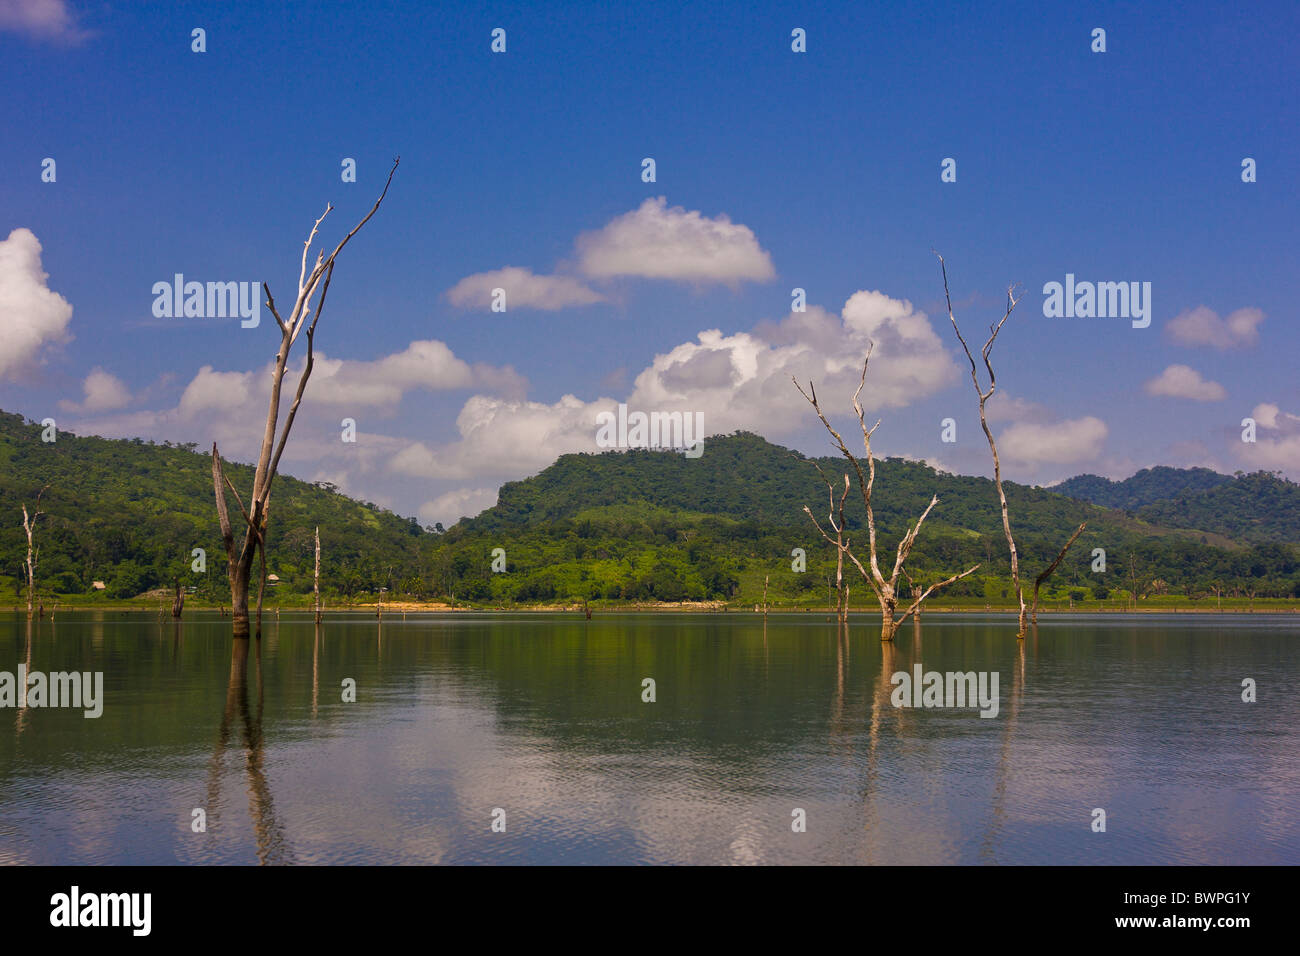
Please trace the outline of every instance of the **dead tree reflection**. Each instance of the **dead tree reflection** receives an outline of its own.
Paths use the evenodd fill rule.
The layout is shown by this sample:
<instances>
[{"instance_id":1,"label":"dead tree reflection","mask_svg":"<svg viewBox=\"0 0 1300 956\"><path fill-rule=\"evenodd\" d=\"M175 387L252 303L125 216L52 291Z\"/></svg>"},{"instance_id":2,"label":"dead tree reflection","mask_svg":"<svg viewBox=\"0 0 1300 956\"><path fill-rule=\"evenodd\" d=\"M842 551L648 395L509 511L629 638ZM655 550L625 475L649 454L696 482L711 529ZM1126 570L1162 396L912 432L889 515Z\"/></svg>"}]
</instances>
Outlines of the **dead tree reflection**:
<instances>
[{"instance_id":1,"label":"dead tree reflection","mask_svg":"<svg viewBox=\"0 0 1300 956\"><path fill-rule=\"evenodd\" d=\"M261 672L261 641L233 641L232 658L225 705L217 742L210 765L208 788L209 828L218 821L220 810L220 788L225 755L230 746L237 719L241 727L250 815L254 831L258 861L263 865L293 864L294 860L292 848L276 815L273 798L264 765L263 718L264 688ZM248 671L250 643L253 647L257 692L255 708L250 705Z\"/></svg>"}]
</instances>

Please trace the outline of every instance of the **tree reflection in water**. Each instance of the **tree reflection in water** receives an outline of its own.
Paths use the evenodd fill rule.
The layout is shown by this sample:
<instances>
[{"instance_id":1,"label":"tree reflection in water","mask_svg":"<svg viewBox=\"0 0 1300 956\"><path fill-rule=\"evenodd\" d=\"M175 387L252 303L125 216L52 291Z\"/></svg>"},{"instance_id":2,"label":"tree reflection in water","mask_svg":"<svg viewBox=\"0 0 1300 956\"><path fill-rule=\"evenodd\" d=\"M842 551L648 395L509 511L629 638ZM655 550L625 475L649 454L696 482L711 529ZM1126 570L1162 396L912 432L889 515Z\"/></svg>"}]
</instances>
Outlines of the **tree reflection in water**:
<instances>
[{"instance_id":1,"label":"tree reflection in water","mask_svg":"<svg viewBox=\"0 0 1300 956\"><path fill-rule=\"evenodd\" d=\"M262 727L264 688L261 672L261 643L245 639L235 639L232 643L232 659L225 704L217 742L210 765L208 788L209 827L218 821L220 810L220 788L225 754L229 746L237 715L242 729L250 813L255 836L258 860L263 865L293 864L293 851L275 814L274 802L265 771ZM248 672L250 644L255 644L254 662L257 685L256 709L250 707Z\"/></svg>"}]
</instances>

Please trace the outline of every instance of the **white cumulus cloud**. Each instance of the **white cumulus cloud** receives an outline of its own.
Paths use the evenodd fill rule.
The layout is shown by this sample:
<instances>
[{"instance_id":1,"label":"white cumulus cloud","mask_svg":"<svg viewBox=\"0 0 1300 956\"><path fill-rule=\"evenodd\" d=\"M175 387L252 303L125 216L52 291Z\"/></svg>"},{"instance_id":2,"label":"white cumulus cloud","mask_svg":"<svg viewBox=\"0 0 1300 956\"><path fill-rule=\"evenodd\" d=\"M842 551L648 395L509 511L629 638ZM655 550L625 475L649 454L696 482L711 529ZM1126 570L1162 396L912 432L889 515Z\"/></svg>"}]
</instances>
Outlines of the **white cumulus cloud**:
<instances>
[{"instance_id":1,"label":"white cumulus cloud","mask_svg":"<svg viewBox=\"0 0 1300 956\"><path fill-rule=\"evenodd\" d=\"M0 32L12 32L32 39L53 41L69 45L79 43L91 35L79 27L76 17L66 0L0 0Z\"/></svg>"},{"instance_id":2,"label":"white cumulus cloud","mask_svg":"<svg viewBox=\"0 0 1300 956\"><path fill-rule=\"evenodd\" d=\"M1271 403L1261 403L1252 410L1250 417L1254 419L1259 427L1270 429L1279 428L1278 416L1290 417L1282 413L1278 405Z\"/></svg>"},{"instance_id":3,"label":"white cumulus cloud","mask_svg":"<svg viewBox=\"0 0 1300 956\"><path fill-rule=\"evenodd\" d=\"M1240 308L1222 318L1214 311L1203 305L1181 313L1166 324L1167 333L1176 343L1186 346L1207 346L1222 350L1254 346L1258 340L1258 326L1266 317L1259 308Z\"/></svg>"},{"instance_id":4,"label":"white cumulus cloud","mask_svg":"<svg viewBox=\"0 0 1300 956\"><path fill-rule=\"evenodd\" d=\"M64 342L70 339L67 329L73 310L67 300L47 287L48 274L43 271L41 260L42 247L36 236L27 228L16 228L0 244L0 380L38 359L39 350L46 344Z\"/></svg>"},{"instance_id":5,"label":"white cumulus cloud","mask_svg":"<svg viewBox=\"0 0 1300 956\"><path fill-rule=\"evenodd\" d=\"M1093 416L1045 424L1021 422L1009 426L998 438L999 452L1015 462L1035 464L1072 464L1098 458L1108 433L1107 427L1103 421Z\"/></svg>"},{"instance_id":6,"label":"white cumulus cloud","mask_svg":"<svg viewBox=\"0 0 1300 956\"><path fill-rule=\"evenodd\" d=\"M440 523L449 528L464 517L474 517L497 503L498 491L494 488L455 489L421 505L418 511L419 518L427 525Z\"/></svg>"},{"instance_id":7,"label":"white cumulus cloud","mask_svg":"<svg viewBox=\"0 0 1300 956\"><path fill-rule=\"evenodd\" d=\"M438 340L418 340L410 343L403 351L374 360L336 360L317 353L308 387L314 401L338 406L379 407L392 410L407 391L417 389L432 391L475 388L511 395L522 394L527 382L510 366L498 367L480 363L470 364L456 357L446 344ZM291 376L296 382L297 371Z\"/></svg>"},{"instance_id":8,"label":"white cumulus cloud","mask_svg":"<svg viewBox=\"0 0 1300 956\"><path fill-rule=\"evenodd\" d=\"M506 309L529 308L552 311L572 306L588 305L604 301L604 296L573 277L562 275L539 275L526 268L510 266L497 270L473 274L462 279L447 292L448 300L457 307L488 309L493 303L493 289L504 289Z\"/></svg>"},{"instance_id":9,"label":"white cumulus cloud","mask_svg":"<svg viewBox=\"0 0 1300 956\"><path fill-rule=\"evenodd\" d=\"M1203 379L1197 371L1186 365L1176 364L1169 366L1159 375L1144 384L1144 389L1149 395L1204 401L1218 401L1227 397L1226 389L1219 383Z\"/></svg>"},{"instance_id":10,"label":"white cumulus cloud","mask_svg":"<svg viewBox=\"0 0 1300 956\"><path fill-rule=\"evenodd\" d=\"M182 418L191 419L204 412L234 411L245 406L252 398L255 377L253 372L224 372L215 370L209 365L203 365L187 386L180 399L177 410Z\"/></svg>"},{"instance_id":11,"label":"white cumulus cloud","mask_svg":"<svg viewBox=\"0 0 1300 956\"><path fill-rule=\"evenodd\" d=\"M1300 475L1300 415L1285 412L1277 404L1265 402L1256 406L1249 416L1257 422L1255 442L1243 442L1234 438L1232 445L1239 459L1251 470L1281 470L1293 477Z\"/></svg>"},{"instance_id":12,"label":"white cumulus cloud","mask_svg":"<svg viewBox=\"0 0 1300 956\"><path fill-rule=\"evenodd\" d=\"M83 383L84 400L79 403L66 400L59 401L59 407L67 411L82 413L96 413L121 409L131 402L130 392L121 380L97 366L87 376Z\"/></svg>"},{"instance_id":13,"label":"white cumulus cloud","mask_svg":"<svg viewBox=\"0 0 1300 956\"><path fill-rule=\"evenodd\" d=\"M753 231L744 225L733 223L725 213L711 219L696 211L666 206L666 198L646 199L639 208L619 216L600 229L580 235L576 241L580 270L591 278L611 278L627 276L705 283L712 282L734 284L746 280L764 281L776 275L769 254L761 248Z\"/></svg>"},{"instance_id":14,"label":"white cumulus cloud","mask_svg":"<svg viewBox=\"0 0 1300 956\"><path fill-rule=\"evenodd\" d=\"M407 390L485 389L494 395L522 394L528 383L511 368L462 361L442 341L414 341L401 351L371 360L337 360L318 354L281 466L284 471L298 475L315 472L349 490L366 486L357 476L390 471L392 458L412 446L409 439L391 437L376 429L376 421L393 413ZM255 460L263 436L273 361L253 371L223 371L206 364L197 370L173 407L114 414L106 409L81 408L86 417L75 423L75 432L109 437L148 437L198 442L205 447L215 439L227 460ZM304 361L301 354L296 365L288 369L281 398L281 428L289 408ZM342 418L353 418L357 425L357 442L342 442Z\"/></svg>"},{"instance_id":15,"label":"white cumulus cloud","mask_svg":"<svg viewBox=\"0 0 1300 956\"><path fill-rule=\"evenodd\" d=\"M1018 397L1013 397L1006 393L998 391L986 402L986 417L989 422L1010 421L1031 422L1043 424L1055 417L1053 412L1042 404Z\"/></svg>"},{"instance_id":16,"label":"white cumulus cloud","mask_svg":"<svg viewBox=\"0 0 1300 956\"><path fill-rule=\"evenodd\" d=\"M873 346L871 365L862 397L864 408L874 410L905 406L943 388L955 379L956 368L926 315L910 303L875 291L862 291L849 298L839 317L816 305L750 331L727 334L712 328L658 356L636 376L630 394L623 399L630 411L702 413L705 436L750 429L769 437L790 436L816 419L790 380L795 377L805 386L812 379L832 416L851 414L849 401L859 381L868 344ZM392 468L402 475L446 479L518 478L542 469L563 453L601 451L596 442L597 414L615 410L620 400L603 396L588 402L568 394L552 404L476 394L466 402L456 421L460 439L434 448L415 441L392 458Z\"/></svg>"}]
</instances>

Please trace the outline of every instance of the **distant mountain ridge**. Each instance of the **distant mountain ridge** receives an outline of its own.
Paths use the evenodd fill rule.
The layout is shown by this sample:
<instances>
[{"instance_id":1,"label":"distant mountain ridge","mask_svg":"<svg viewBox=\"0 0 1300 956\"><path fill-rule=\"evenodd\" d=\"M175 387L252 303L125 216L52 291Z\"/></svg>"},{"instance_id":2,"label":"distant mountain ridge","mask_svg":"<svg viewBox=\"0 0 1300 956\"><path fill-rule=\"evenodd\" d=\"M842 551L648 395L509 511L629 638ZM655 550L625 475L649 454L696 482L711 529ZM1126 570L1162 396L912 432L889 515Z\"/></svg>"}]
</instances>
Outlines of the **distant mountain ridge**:
<instances>
[{"instance_id":1,"label":"distant mountain ridge","mask_svg":"<svg viewBox=\"0 0 1300 956\"><path fill-rule=\"evenodd\" d=\"M1067 496L1130 512L1144 521L1170 528L1192 528L1223 535L1242 542L1300 542L1300 485L1266 472L1226 476L1205 468L1182 469L1160 466L1143 470L1118 483L1093 475L1081 475L1051 489Z\"/></svg>"},{"instance_id":2,"label":"distant mountain ridge","mask_svg":"<svg viewBox=\"0 0 1300 956\"><path fill-rule=\"evenodd\" d=\"M1131 477L1117 481L1091 474L1079 475L1053 486L1051 490L1063 495L1108 507L1132 511L1155 502L1210 490L1233 481L1232 477L1201 467L1186 469L1164 466L1141 469Z\"/></svg>"},{"instance_id":3,"label":"distant mountain ridge","mask_svg":"<svg viewBox=\"0 0 1300 956\"><path fill-rule=\"evenodd\" d=\"M812 526L805 505L825 527L829 492L809 459L753 433L708 437L703 456L692 460L677 452L644 450L565 454L535 476L502 485L497 505L452 527L447 536L452 547L476 548L502 541L527 582L514 591L500 574L460 593L533 598L574 593L639 600L744 595L758 601L769 581L774 593L790 598L824 586L831 551ZM1201 596L1226 587L1230 593L1287 596L1300 593L1300 556L1290 512L1280 506L1293 499L1297 486L1265 474L1219 482L1217 476L1169 469L1144 475L1121 493L1157 495L1161 479L1190 497L1157 499L1132 513L1064 495L1054 490L1005 482L1022 574L1031 582L1084 520L1088 526L1052 579L1051 590L1098 599L1117 588ZM995 484L987 478L946 474L918 461L878 459L873 497L880 561L889 568L899 539L936 494L938 498L906 569L920 581L979 564L978 574L951 586L950 597L992 601L1007 600L1010 569ZM860 556L865 548L864 515L856 480L846 501L846 527ZM851 466L839 457L816 458L827 475L838 482ZM809 574L790 574L792 548L806 550Z\"/></svg>"},{"instance_id":4,"label":"distant mountain ridge","mask_svg":"<svg viewBox=\"0 0 1300 956\"><path fill-rule=\"evenodd\" d=\"M750 432L709 437L704 455L695 460L669 452L640 450L565 454L535 476L501 486L497 505L461 524L477 530L574 518L588 509L639 501L654 508L800 527L809 520L801 509L807 503L820 518L826 511L826 488L807 458ZM1118 482L1094 475L1079 475L1049 489L1006 482L1013 528L1020 535L1067 536L1084 519L1122 535L1141 534L1223 537L1206 543L1229 544L1227 540L1300 542L1300 486L1264 472L1234 478L1208 469L1157 466ZM873 503L880 526L900 533L922 511L933 493L941 499L927 524L1000 536L1001 517L991 479L938 472L923 462L879 458ZM815 458L829 476L843 476L848 464L841 457ZM855 485L849 500L849 524L856 527L852 503L860 497Z\"/></svg>"}]
</instances>

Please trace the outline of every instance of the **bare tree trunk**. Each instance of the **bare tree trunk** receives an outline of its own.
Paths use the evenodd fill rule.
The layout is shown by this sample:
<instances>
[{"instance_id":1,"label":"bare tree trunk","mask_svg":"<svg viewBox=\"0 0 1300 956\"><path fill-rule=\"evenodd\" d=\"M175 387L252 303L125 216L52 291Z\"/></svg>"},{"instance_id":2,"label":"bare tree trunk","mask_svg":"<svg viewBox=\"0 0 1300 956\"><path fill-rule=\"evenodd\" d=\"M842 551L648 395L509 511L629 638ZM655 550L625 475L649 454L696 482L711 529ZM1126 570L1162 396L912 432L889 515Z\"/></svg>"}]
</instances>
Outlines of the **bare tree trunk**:
<instances>
[{"instance_id":1,"label":"bare tree trunk","mask_svg":"<svg viewBox=\"0 0 1300 956\"><path fill-rule=\"evenodd\" d=\"M874 592L880 604L882 621L881 640L891 642L897 629L911 615L932 592L972 573L979 568L979 564L933 585L925 591L896 620L898 581L925 519L938 502L937 496L932 496L931 502L899 543L891 576L886 580L879 566L872 498L875 476L874 458L869 440L881 421L869 428L865 425L865 416L859 397L866 380L872 346L868 346L860 382L853 396L853 403L863 437L867 469L865 475L859 460L847 447L838 431L833 427L820 407L813 383L806 393L795 379L794 385L810 404L835 442L842 455L851 463L856 473L866 512L869 546L868 557L870 572L840 534L834 539L825 531L807 506L803 509L826 541L835 545L839 554L848 557ZM838 526L843 527L842 518Z\"/></svg>"},{"instance_id":2,"label":"bare tree trunk","mask_svg":"<svg viewBox=\"0 0 1300 956\"><path fill-rule=\"evenodd\" d=\"M319 624L322 620L322 612L320 596L320 551L319 528L317 525L315 531L315 557L314 580L314 604L315 622Z\"/></svg>"},{"instance_id":3,"label":"bare tree trunk","mask_svg":"<svg viewBox=\"0 0 1300 956\"><path fill-rule=\"evenodd\" d=\"M38 551L34 546L34 533L36 521L45 513L39 510L39 501L49 485L45 485L38 494L33 509L33 513L29 516L26 505L22 504L23 521L27 542L27 547L25 567L27 579L27 617L29 621L33 617L36 590L35 581L35 573L39 556ZM41 609L43 617L43 605Z\"/></svg>"},{"instance_id":4,"label":"bare tree trunk","mask_svg":"<svg viewBox=\"0 0 1300 956\"><path fill-rule=\"evenodd\" d=\"M846 623L848 610L848 586L844 579L844 552L846 547L844 517L844 505L851 486L850 476L845 473L843 489L837 504L834 485L816 461L809 459L827 485L829 502L828 525L835 531L836 561L835 588L836 595L835 610L838 623Z\"/></svg>"},{"instance_id":5,"label":"bare tree trunk","mask_svg":"<svg viewBox=\"0 0 1300 956\"><path fill-rule=\"evenodd\" d=\"M949 297L945 263L942 256L938 256L941 262L946 299L951 322L971 365L971 377L978 397L981 424L991 451L994 464L994 478L1000 501L1002 523L1009 550L1013 587L1019 606L1018 638L1023 639L1027 630L1026 604L1020 580L1018 552L1010 527L1008 505L1001 477L1000 462L995 441L987 421L986 404L995 392L996 384L995 374L989 358L995 339L1018 301L1009 287L1006 312L996 326L991 328L989 338L980 352L989 375L989 386L987 390L982 389L979 382L976 365L969 348L957 325Z\"/></svg>"},{"instance_id":6,"label":"bare tree trunk","mask_svg":"<svg viewBox=\"0 0 1300 956\"><path fill-rule=\"evenodd\" d=\"M1130 552L1130 597L1133 611L1136 612L1138 605L1138 583L1134 556Z\"/></svg>"},{"instance_id":7,"label":"bare tree trunk","mask_svg":"<svg viewBox=\"0 0 1300 956\"><path fill-rule=\"evenodd\" d=\"M970 364L972 381L978 398L981 423L992 455L994 466L994 478L1000 502L1002 524L1008 546L1013 587L1019 608L1017 638L1023 641L1028 629L1026 601L1020 575L1019 556L1010 525L1008 505L1003 485L997 446L987 420L986 404L996 390L996 377L990 358L991 351L997 337L1019 300L1014 294L1014 286L1008 287L1006 309L1003 316L990 330L990 334L981 350L981 356L988 374L989 384L987 390L981 387L976 364L970 349L959 328L954 315L943 257L935 252L941 264L946 303L951 323ZM1085 528L1082 524L1049 568L1036 580L1034 592L1034 618L1036 623L1038 591L1042 584L1053 572L1071 545Z\"/></svg>"},{"instance_id":8,"label":"bare tree trunk","mask_svg":"<svg viewBox=\"0 0 1300 956\"><path fill-rule=\"evenodd\" d=\"M314 330L322 313L337 255L376 212L385 197L399 161L395 160L381 195L366 216L345 236L327 258L322 248L309 272L307 262L310 248L325 217L334 209L331 204L316 221L304 244L297 297L287 319L281 317L267 283L263 283L267 304L281 332L281 341L275 361L264 433L247 508L229 479L224 476L216 442L212 448L214 491L221 531L227 559L232 602L232 628L235 639L249 638L248 595L254 558L261 554L261 578L258 595L258 631L260 635L260 608L265 585L265 541L272 484L314 364ZM279 421L282 387L292 346L304 328L307 336L306 362L298 380L296 391L281 430ZM245 524L242 542L237 551L226 503L227 488L234 495ZM312 301L318 290L320 294L313 311Z\"/></svg>"},{"instance_id":9,"label":"bare tree trunk","mask_svg":"<svg viewBox=\"0 0 1300 956\"><path fill-rule=\"evenodd\" d=\"M257 549L260 561L260 573L256 609L256 635L260 640L262 628L262 621L263 601L266 584L265 545L265 532L266 524L264 520Z\"/></svg>"},{"instance_id":10,"label":"bare tree trunk","mask_svg":"<svg viewBox=\"0 0 1300 956\"><path fill-rule=\"evenodd\" d=\"M843 577L843 548L838 544L843 535L837 532L836 565L837 616L837 621L843 624L845 613L845 587Z\"/></svg>"},{"instance_id":11,"label":"bare tree trunk","mask_svg":"<svg viewBox=\"0 0 1300 956\"><path fill-rule=\"evenodd\" d=\"M180 619L182 615L185 601L184 592L179 579L175 581L175 591L172 609L172 616L176 619Z\"/></svg>"},{"instance_id":12,"label":"bare tree trunk","mask_svg":"<svg viewBox=\"0 0 1300 956\"><path fill-rule=\"evenodd\" d=\"M24 522L24 527L27 538L27 547L25 568L27 580L27 618L31 619L34 612L34 595L35 591L34 580L35 561L33 539L33 519L29 519L25 503L22 507ZM41 513L37 512L35 517L39 517Z\"/></svg>"},{"instance_id":13,"label":"bare tree trunk","mask_svg":"<svg viewBox=\"0 0 1300 956\"><path fill-rule=\"evenodd\" d=\"M768 592L768 584L769 578L765 574L763 598L763 613L766 617L768 610L767 596Z\"/></svg>"},{"instance_id":14,"label":"bare tree trunk","mask_svg":"<svg viewBox=\"0 0 1300 956\"><path fill-rule=\"evenodd\" d=\"M892 599L886 599L880 598L882 619L881 630L881 641L892 641L897 631L899 624L894 618L896 610L896 602Z\"/></svg>"}]
</instances>

